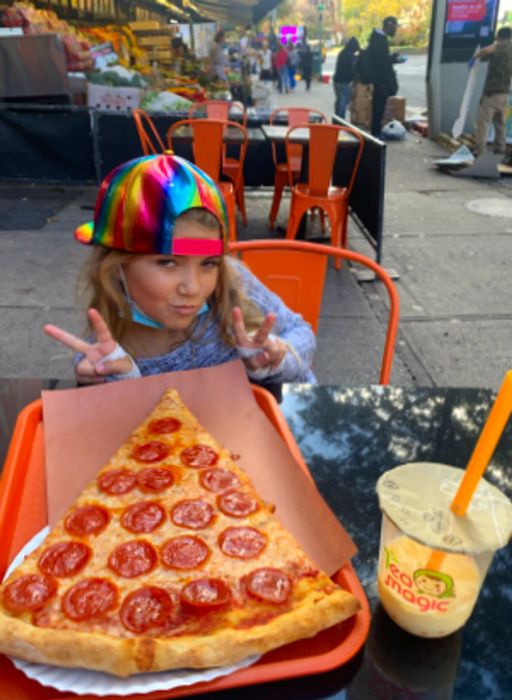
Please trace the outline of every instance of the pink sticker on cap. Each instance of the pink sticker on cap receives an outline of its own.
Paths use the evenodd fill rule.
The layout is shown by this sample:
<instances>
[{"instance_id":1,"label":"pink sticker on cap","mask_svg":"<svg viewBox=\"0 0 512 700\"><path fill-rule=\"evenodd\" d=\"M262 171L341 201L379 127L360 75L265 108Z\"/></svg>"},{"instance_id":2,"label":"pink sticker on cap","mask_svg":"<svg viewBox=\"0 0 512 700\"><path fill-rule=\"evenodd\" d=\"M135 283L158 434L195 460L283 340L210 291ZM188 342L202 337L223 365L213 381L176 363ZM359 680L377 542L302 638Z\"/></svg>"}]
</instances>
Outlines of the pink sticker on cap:
<instances>
[{"instance_id":1,"label":"pink sticker on cap","mask_svg":"<svg viewBox=\"0 0 512 700\"><path fill-rule=\"evenodd\" d=\"M223 254L224 250L223 241L219 239L196 239L183 238L179 239L173 239L172 244L172 255L219 256Z\"/></svg>"}]
</instances>

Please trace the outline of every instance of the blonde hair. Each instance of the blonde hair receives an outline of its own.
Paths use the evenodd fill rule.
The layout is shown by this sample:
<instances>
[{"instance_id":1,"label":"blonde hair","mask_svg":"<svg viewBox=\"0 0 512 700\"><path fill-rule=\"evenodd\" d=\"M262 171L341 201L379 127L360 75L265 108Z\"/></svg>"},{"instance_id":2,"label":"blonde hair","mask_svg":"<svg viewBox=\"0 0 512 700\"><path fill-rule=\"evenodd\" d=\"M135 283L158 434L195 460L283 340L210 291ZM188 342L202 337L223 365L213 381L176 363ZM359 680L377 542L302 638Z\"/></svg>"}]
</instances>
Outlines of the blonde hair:
<instances>
[{"instance_id":1,"label":"blonde hair","mask_svg":"<svg viewBox=\"0 0 512 700\"><path fill-rule=\"evenodd\" d=\"M79 289L88 307L97 309L104 319L115 340L129 352L133 350L126 344L125 336L132 325L131 311L122 284L119 272L119 267L134 262L145 255L115 250L98 246L93 249L82 271L79 282ZM239 306L242 310L247 331L256 331L263 319L263 315L259 308L247 297L239 273L226 260L224 255L220 262L217 285L208 301L210 310L218 320L221 336L230 346L235 344L231 330L233 306ZM201 208L188 209L176 219L177 224L180 220L192 220L220 234L220 223L211 212ZM188 337L200 341L200 334L194 336L194 325Z\"/></svg>"}]
</instances>

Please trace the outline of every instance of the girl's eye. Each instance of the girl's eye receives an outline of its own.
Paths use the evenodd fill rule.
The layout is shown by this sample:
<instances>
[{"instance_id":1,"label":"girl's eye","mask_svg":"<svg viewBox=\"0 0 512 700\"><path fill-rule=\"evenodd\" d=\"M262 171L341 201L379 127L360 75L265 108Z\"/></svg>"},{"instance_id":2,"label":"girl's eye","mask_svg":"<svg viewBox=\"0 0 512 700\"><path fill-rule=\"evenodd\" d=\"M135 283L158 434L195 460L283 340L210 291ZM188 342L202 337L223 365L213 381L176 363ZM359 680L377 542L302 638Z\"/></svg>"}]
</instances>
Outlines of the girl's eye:
<instances>
[{"instance_id":1,"label":"girl's eye","mask_svg":"<svg viewBox=\"0 0 512 700\"><path fill-rule=\"evenodd\" d=\"M176 264L176 260L167 258L163 258L156 261L158 266L165 267L174 267Z\"/></svg>"},{"instance_id":2,"label":"girl's eye","mask_svg":"<svg viewBox=\"0 0 512 700\"><path fill-rule=\"evenodd\" d=\"M220 259L207 259L209 260L205 260L202 264L202 266L208 268L208 269L212 268L216 268L219 267L220 263Z\"/></svg>"}]
</instances>

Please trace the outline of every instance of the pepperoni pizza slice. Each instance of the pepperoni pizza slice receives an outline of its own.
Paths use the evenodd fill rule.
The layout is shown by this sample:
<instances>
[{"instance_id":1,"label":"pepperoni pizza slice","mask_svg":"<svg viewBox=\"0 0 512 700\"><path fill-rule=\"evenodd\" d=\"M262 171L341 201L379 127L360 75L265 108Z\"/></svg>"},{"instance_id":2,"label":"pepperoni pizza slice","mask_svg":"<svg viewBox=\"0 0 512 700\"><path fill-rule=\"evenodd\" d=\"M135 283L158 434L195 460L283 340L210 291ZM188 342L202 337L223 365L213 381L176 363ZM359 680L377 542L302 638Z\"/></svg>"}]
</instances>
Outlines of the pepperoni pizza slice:
<instances>
[{"instance_id":1,"label":"pepperoni pizza slice","mask_svg":"<svg viewBox=\"0 0 512 700\"><path fill-rule=\"evenodd\" d=\"M228 665L301 638L309 637L355 614L360 603L312 563L289 532L275 518L270 507L258 495L246 473L235 464L228 451L213 440L184 405L176 391L169 389L151 415L126 441L75 502L37 550L27 557L0 587L0 652L35 662L103 671L120 676L151 671Z\"/></svg>"}]
</instances>

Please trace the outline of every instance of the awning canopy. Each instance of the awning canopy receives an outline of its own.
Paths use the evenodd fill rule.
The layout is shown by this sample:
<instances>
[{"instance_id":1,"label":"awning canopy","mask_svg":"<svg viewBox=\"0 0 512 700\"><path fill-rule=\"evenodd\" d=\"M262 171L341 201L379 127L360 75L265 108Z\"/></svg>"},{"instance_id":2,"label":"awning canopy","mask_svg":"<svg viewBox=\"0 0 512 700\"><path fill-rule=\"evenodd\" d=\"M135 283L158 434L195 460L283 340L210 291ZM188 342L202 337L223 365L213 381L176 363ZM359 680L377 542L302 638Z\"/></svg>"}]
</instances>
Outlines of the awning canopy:
<instances>
[{"instance_id":1,"label":"awning canopy","mask_svg":"<svg viewBox=\"0 0 512 700\"><path fill-rule=\"evenodd\" d=\"M221 23L241 25L251 24L258 21L279 4L282 0L181 0L180 4L184 10L190 11L192 13Z\"/></svg>"}]
</instances>

